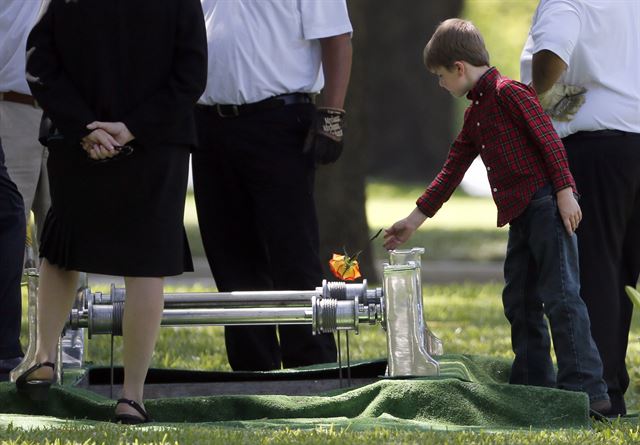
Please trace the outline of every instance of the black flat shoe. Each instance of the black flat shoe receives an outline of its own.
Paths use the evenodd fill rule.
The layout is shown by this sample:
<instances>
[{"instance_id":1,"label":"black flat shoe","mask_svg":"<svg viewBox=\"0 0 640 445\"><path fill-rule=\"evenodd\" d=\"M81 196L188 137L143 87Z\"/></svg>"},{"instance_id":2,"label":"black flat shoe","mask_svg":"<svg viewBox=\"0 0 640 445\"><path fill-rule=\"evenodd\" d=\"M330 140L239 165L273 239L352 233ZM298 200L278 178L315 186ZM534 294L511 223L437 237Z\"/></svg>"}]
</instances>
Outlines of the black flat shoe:
<instances>
[{"instance_id":1,"label":"black flat shoe","mask_svg":"<svg viewBox=\"0 0 640 445\"><path fill-rule=\"evenodd\" d=\"M128 405L136 410L142 417L140 417L127 413L115 414L115 421L124 424L130 425L134 425L151 422L152 420L146 411L136 402L129 399L121 398L117 400L117 404L123 403Z\"/></svg>"},{"instance_id":2,"label":"black flat shoe","mask_svg":"<svg viewBox=\"0 0 640 445\"><path fill-rule=\"evenodd\" d=\"M590 403L589 415L593 419L597 421L605 422L609 420L612 405L609 399L603 399L605 400L600 400Z\"/></svg>"},{"instance_id":3,"label":"black flat shoe","mask_svg":"<svg viewBox=\"0 0 640 445\"><path fill-rule=\"evenodd\" d=\"M34 379L28 380L27 377L36 370L46 366L55 370L55 364L51 362L44 362L42 363L37 363L30 368L17 378L15 383L18 393L26 396L35 401L46 401L48 397L48 393L54 379Z\"/></svg>"}]
</instances>

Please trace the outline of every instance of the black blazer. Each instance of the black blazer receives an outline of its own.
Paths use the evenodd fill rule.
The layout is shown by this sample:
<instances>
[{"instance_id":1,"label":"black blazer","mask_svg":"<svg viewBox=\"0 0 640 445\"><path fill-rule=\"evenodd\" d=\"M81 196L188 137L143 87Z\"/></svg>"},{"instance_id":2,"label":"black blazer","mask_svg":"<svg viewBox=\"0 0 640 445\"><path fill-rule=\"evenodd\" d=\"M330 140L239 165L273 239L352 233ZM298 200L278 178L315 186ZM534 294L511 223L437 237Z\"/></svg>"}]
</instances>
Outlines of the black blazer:
<instances>
[{"instance_id":1,"label":"black blazer","mask_svg":"<svg viewBox=\"0 0 640 445\"><path fill-rule=\"evenodd\" d=\"M27 80L33 95L58 131L68 140L78 140L89 133L85 125L95 120L124 122L140 144L147 145L166 143L195 145L196 141L193 107L205 88L207 73L207 50L206 33L200 0L51 0L49 6L31 32L27 42Z\"/></svg>"}]
</instances>

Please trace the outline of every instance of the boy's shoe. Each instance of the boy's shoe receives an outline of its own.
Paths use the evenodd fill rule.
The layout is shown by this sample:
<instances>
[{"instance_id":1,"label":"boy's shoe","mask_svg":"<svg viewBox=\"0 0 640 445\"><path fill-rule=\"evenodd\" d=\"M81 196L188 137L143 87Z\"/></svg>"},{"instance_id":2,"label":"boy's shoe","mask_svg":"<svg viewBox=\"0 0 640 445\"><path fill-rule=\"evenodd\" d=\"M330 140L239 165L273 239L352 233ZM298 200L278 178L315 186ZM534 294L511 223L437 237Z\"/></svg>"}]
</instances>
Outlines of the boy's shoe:
<instances>
[{"instance_id":1,"label":"boy's shoe","mask_svg":"<svg viewBox=\"0 0 640 445\"><path fill-rule=\"evenodd\" d=\"M589 410L589 415L594 419L599 421L603 421L608 419L608 415L610 414L612 406L610 399L602 399L590 403Z\"/></svg>"}]
</instances>

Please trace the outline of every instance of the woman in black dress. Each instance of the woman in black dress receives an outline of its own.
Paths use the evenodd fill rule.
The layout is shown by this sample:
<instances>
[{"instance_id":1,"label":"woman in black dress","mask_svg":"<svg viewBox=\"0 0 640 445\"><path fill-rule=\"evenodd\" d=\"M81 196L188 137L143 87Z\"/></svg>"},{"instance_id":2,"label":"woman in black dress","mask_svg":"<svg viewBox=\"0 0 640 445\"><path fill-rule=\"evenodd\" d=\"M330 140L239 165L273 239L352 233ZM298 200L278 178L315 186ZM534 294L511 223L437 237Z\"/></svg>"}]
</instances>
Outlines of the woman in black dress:
<instances>
[{"instance_id":1,"label":"woman in black dress","mask_svg":"<svg viewBox=\"0 0 640 445\"><path fill-rule=\"evenodd\" d=\"M205 87L207 66L206 34L200 0L52 0L29 36L27 47L27 79L33 94L44 111L42 139L50 149L48 165L51 185L52 206L44 225L41 246L42 261L38 299L37 363L17 380L18 389L32 397L45 395L53 379L56 344L75 297L77 271L125 276L126 295L123 325L125 377L122 396L116 407L116 419L128 423L148 421L143 402L143 386L158 332L163 308L163 277L193 269L183 225L183 215L187 181L189 151L196 141L192 109Z\"/></svg>"}]
</instances>

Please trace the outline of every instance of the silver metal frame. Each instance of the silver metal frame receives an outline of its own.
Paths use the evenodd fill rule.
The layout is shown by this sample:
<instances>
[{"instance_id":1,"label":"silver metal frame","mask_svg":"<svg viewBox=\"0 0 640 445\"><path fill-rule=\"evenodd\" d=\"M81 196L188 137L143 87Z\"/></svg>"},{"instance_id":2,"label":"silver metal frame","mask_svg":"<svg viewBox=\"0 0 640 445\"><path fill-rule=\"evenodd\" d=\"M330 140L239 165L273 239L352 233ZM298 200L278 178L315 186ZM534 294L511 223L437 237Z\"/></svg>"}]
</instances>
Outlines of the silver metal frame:
<instances>
[{"instance_id":1,"label":"silver metal frame","mask_svg":"<svg viewBox=\"0 0 640 445\"><path fill-rule=\"evenodd\" d=\"M306 324L311 324L314 334L331 333L341 330L358 330L359 323L375 324L384 322L382 304L382 288L368 290L366 279L363 283L353 284L323 281L322 286L312 291L261 291L214 293L166 293L161 326L213 325L217 326L240 325ZM121 335L124 309L125 289L112 285L109 293L92 292L90 288L81 289L77 297L80 302L70 313L68 325L71 329L87 328L88 336L104 334Z\"/></svg>"},{"instance_id":2,"label":"silver metal frame","mask_svg":"<svg viewBox=\"0 0 640 445\"><path fill-rule=\"evenodd\" d=\"M310 324L313 334L338 333L338 347L341 343L340 331L346 331L347 361L347 373L350 381L349 330L358 333L360 324L379 324L386 330L388 350L388 377L439 375L439 364L432 356L442 354L442 342L428 330L423 313L422 290L420 278L422 249L416 248L409 250L398 250L390 252L390 264L383 264L384 288L368 289L366 280L358 284L325 281L314 290L298 291L264 291L201 293L165 293L165 304L161 322L162 326ZM88 336L107 334L114 336L122 335L122 321L124 312L125 290L112 284L109 293L94 292L86 285L79 289L65 329L86 329ZM35 269L29 272L29 347L24 360L11 374L12 381L33 363L35 354L37 300L36 295L38 273ZM62 367L58 366L57 378L61 383ZM340 380L342 377L342 357L339 353ZM58 363L62 363L60 351Z\"/></svg>"}]
</instances>

